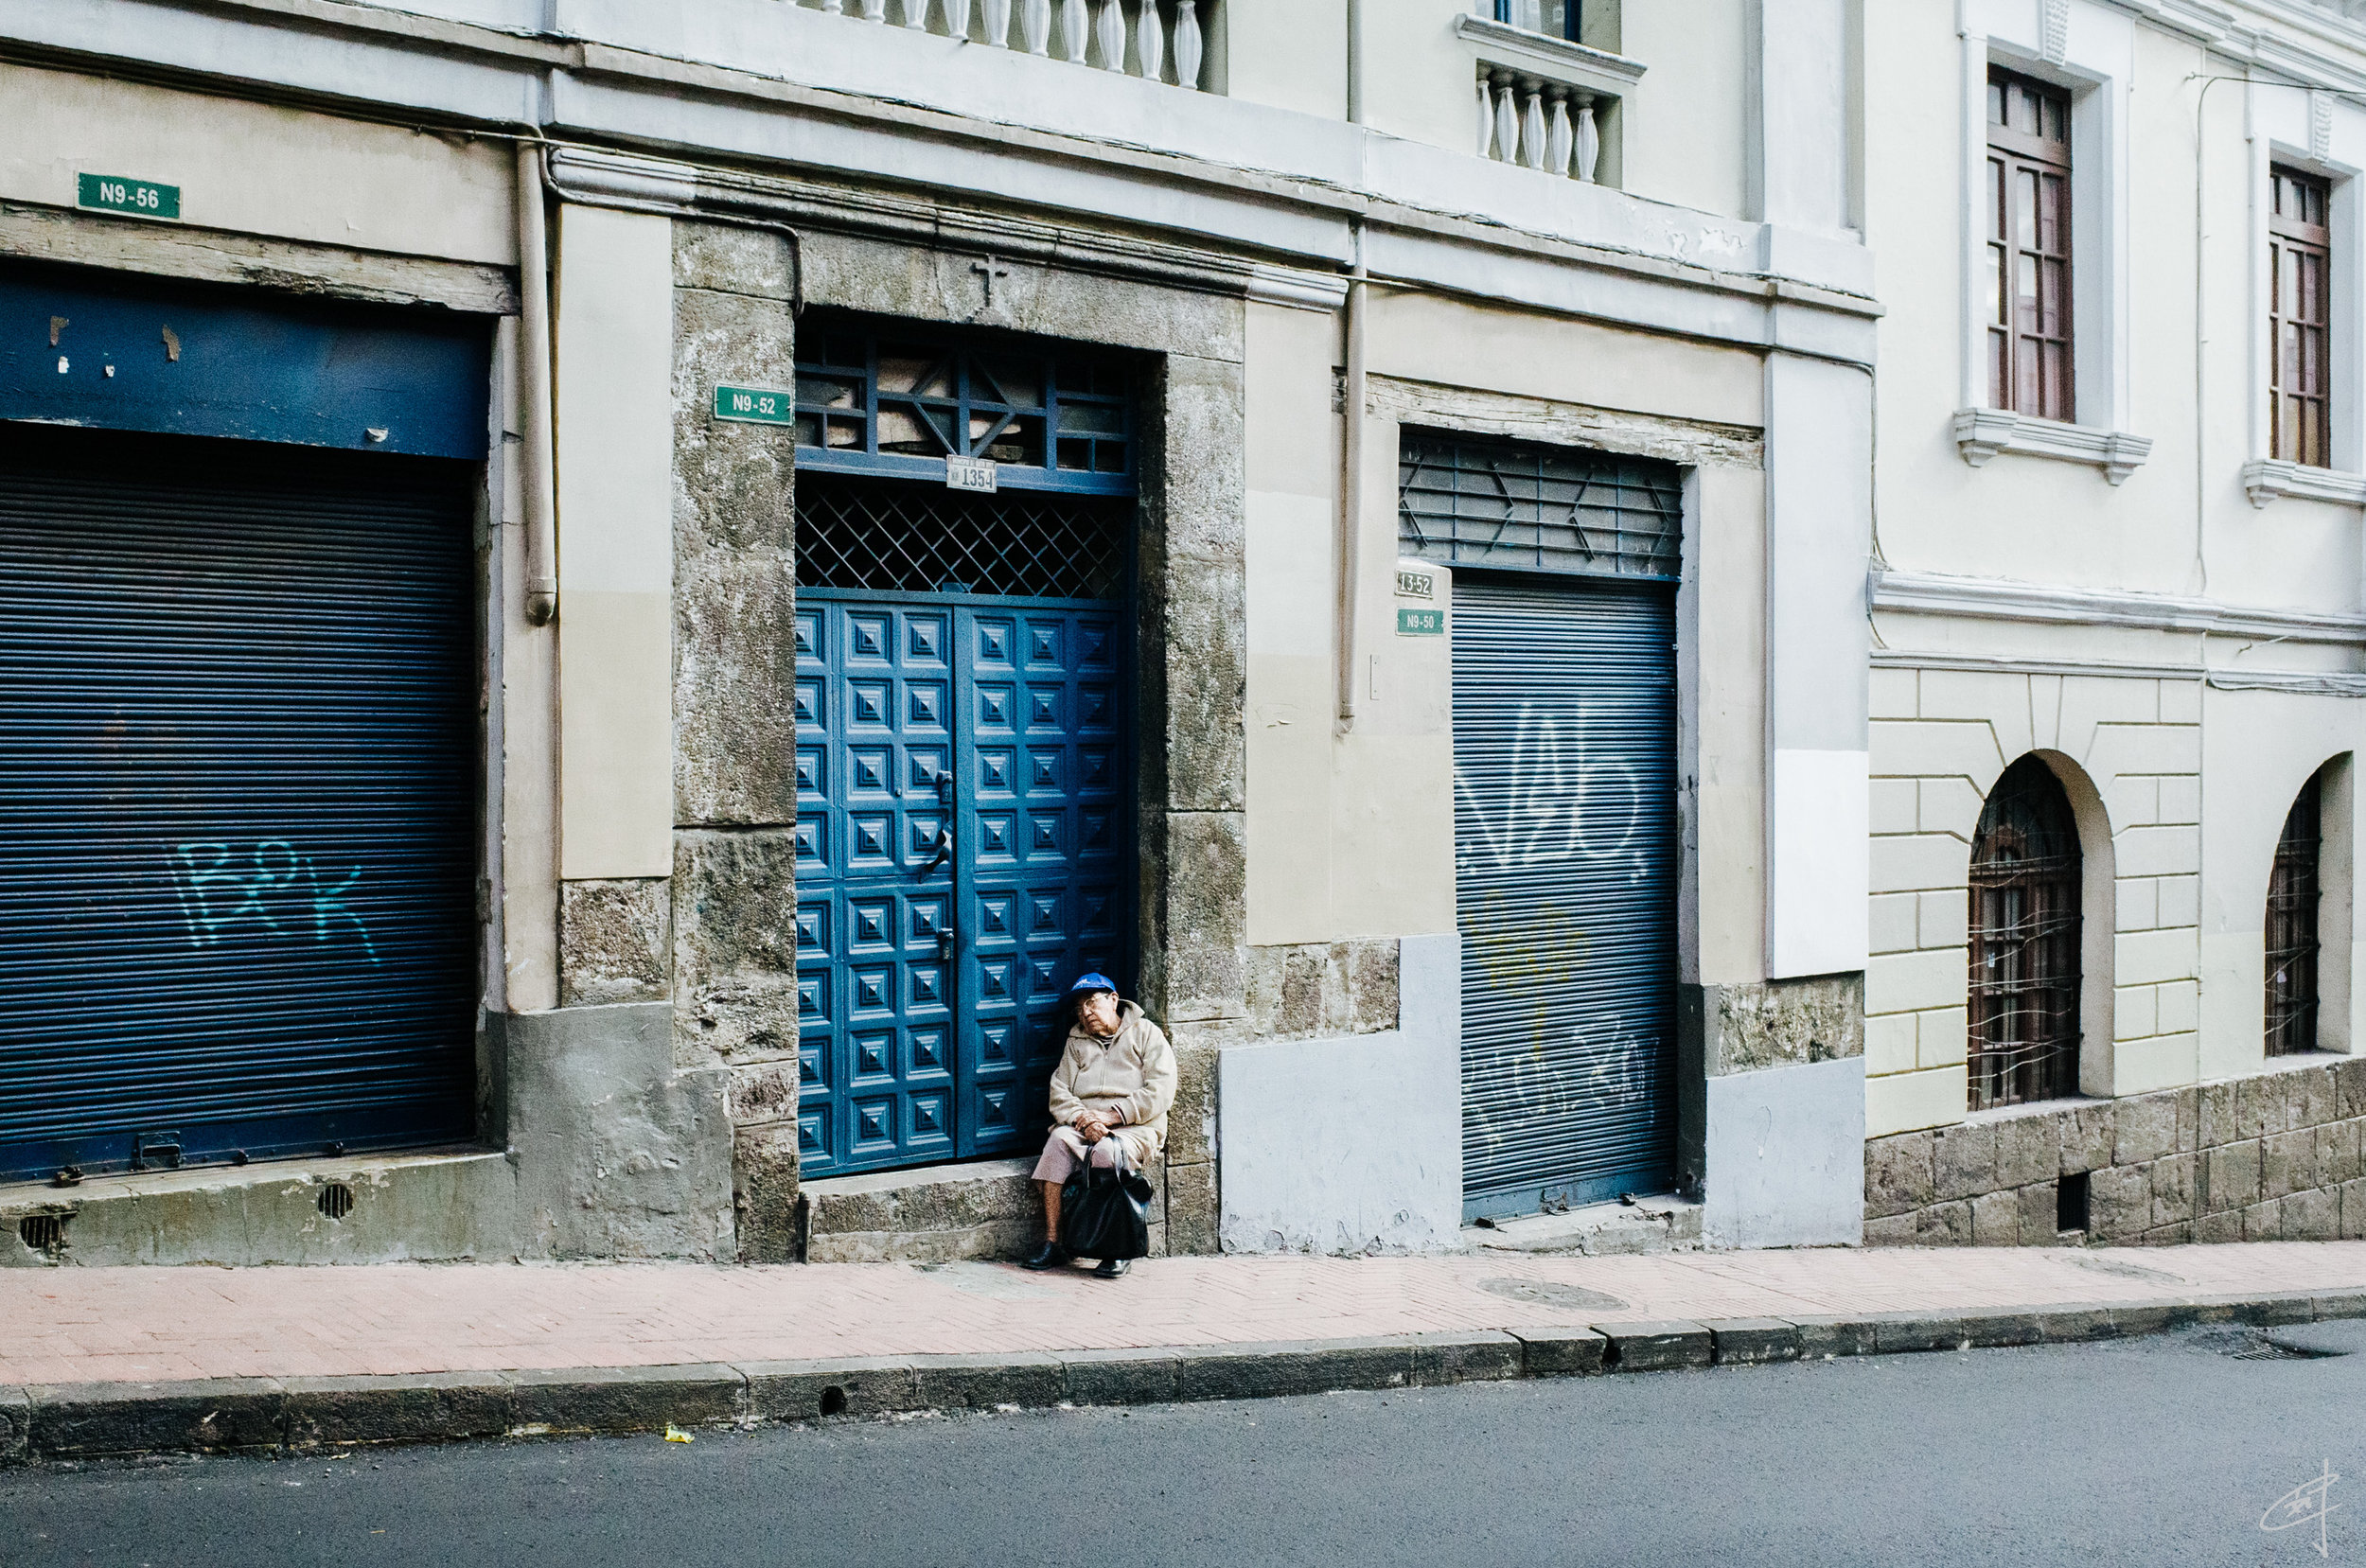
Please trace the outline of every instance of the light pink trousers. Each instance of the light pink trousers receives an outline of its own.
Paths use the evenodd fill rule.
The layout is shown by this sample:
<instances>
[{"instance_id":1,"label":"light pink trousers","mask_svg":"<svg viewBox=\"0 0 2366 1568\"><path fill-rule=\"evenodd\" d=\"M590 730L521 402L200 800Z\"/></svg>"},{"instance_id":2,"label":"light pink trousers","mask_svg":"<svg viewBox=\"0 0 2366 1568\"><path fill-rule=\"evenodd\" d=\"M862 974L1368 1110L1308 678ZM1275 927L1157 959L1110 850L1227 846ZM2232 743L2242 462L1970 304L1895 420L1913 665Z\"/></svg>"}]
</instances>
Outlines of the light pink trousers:
<instances>
[{"instance_id":1,"label":"light pink trousers","mask_svg":"<svg viewBox=\"0 0 2366 1568\"><path fill-rule=\"evenodd\" d=\"M1091 1163L1104 1169L1114 1168L1120 1139L1114 1135L1106 1136L1097 1144L1088 1146L1074 1129L1066 1125L1055 1125L1051 1130L1033 1176L1037 1181L1064 1182L1086 1162L1088 1150Z\"/></svg>"}]
</instances>

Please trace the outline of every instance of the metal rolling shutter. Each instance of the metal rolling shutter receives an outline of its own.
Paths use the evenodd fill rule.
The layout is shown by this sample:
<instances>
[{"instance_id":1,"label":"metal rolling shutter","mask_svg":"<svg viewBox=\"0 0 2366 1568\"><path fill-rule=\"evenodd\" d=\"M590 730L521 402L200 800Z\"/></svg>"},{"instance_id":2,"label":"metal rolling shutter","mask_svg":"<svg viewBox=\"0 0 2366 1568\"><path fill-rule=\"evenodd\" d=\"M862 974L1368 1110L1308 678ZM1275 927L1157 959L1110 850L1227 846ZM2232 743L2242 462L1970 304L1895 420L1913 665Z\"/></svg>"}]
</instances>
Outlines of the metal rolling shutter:
<instances>
[{"instance_id":1,"label":"metal rolling shutter","mask_svg":"<svg viewBox=\"0 0 2366 1568\"><path fill-rule=\"evenodd\" d=\"M469 1133L473 1078L477 738L471 467L450 462L17 426L0 430L0 1176L123 1168L144 1148L149 1164L281 1154L433 1140Z\"/></svg>"},{"instance_id":2,"label":"metal rolling shutter","mask_svg":"<svg viewBox=\"0 0 2366 1568\"><path fill-rule=\"evenodd\" d=\"M1453 659L1458 923L1462 938L1465 1212L1501 1215L1664 1189L1673 1172L1672 1077L1678 864L1673 594L1669 587L1591 579L1463 577L1454 583Z\"/></svg>"}]
</instances>

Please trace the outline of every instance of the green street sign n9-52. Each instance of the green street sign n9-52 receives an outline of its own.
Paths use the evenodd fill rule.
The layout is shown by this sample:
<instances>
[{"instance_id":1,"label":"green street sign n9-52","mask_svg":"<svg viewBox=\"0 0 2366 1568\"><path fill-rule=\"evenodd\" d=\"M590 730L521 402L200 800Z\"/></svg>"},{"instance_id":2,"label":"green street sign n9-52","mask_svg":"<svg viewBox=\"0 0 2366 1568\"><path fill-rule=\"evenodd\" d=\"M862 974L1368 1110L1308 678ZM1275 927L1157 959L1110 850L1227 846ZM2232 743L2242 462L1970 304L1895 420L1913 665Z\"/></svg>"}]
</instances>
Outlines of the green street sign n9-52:
<instances>
[{"instance_id":1,"label":"green street sign n9-52","mask_svg":"<svg viewBox=\"0 0 2366 1568\"><path fill-rule=\"evenodd\" d=\"M795 399L793 392L778 389L717 385L715 391L714 416L718 419L777 424L792 423L795 416Z\"/></svg>"}]
</instances>

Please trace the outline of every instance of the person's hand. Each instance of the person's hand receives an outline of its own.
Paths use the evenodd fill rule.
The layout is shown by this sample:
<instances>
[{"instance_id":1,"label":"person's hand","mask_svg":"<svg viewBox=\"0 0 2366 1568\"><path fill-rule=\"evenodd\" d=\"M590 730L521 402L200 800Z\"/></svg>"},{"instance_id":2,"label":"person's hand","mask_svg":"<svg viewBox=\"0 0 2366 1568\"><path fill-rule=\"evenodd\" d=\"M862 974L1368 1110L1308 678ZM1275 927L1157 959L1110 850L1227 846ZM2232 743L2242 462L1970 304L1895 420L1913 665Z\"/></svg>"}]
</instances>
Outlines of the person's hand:
<instances>
[{"instance_id":1,"label":"person's hand","mask_svg":"<svg viewBox=\"0 0 2366 1568\"><path fill-rule=\"evenodd\" d=\"M1093 1114L1089 1112L1075 1124L1076 1131L1088 1146L1100 1142L1107 1134L1107 1127Z\"/></svg>"},{"instance_id":2,"label":"person's hand","mask_svg":"<svg viewBox=\"0 0 2366 1568\"><path fill-rule=\"evenodd\" d=\"M1122 1125L1126 1121L1123 1105L1112 1103L1101 1112L1101 1118L1106 1127L1113 1128Z\"/></svg>"}]
</instances>

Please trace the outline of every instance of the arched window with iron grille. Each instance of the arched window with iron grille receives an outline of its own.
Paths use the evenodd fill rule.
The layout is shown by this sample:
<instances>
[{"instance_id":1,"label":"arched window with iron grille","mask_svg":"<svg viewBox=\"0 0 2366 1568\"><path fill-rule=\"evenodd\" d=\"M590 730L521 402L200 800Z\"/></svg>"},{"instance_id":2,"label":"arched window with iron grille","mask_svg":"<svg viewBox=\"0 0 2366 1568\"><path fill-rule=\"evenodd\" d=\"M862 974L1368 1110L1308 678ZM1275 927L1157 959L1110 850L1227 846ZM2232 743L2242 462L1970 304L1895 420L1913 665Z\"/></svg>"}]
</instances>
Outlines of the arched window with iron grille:
<instances>
[{"instance_id":1,"label":"arched window with iron grille","mask_svg":"<svg viewBox=\"0 0 2366 1568\"><path fill-rule=\"evenodd\" d=\"M2300 792L2287 817L2274 854L2266 910L2265 940L2266 952L2265 1044L2267 1055L2287 1055L2317 1049L2321 802L2320 781L2313 776Z\"/></svg>"},{"instance_id":2,"label":"arched window with iron grille","mask_svg":"<svg viewBox=\"0 0 2366 1568\"><path fill-rule=\"evenodd\" d=\"M2073 809L2060 783L2046 765L2032 755L2010 766L1992 789L1978 822L1969 872L1969 1107L1973 1110L2061 1097L2076 1090L2079 1031L2081 858Z\"/></svg>"}]
</instances>

